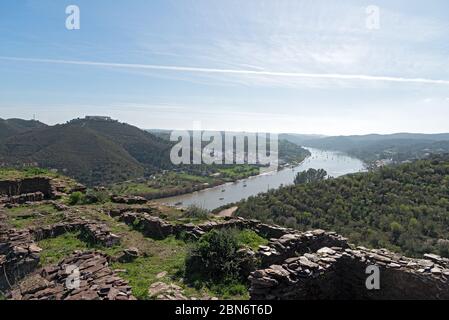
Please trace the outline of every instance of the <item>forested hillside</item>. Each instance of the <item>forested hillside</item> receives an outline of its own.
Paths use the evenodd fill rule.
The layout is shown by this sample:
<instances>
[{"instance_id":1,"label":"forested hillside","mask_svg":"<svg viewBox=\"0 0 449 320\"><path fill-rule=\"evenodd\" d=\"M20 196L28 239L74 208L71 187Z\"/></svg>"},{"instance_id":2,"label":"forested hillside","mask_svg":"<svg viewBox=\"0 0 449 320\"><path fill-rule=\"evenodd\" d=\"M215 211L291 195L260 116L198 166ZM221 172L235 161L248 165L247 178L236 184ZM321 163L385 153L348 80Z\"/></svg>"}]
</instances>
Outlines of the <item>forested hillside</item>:
<instances>
[{"instance_id":1,"label":"forested hillside","mask_svg":"<svg viewBox=\"0 0 449 320\"><path fill-rule=\"evenodd\" d=\"M449 134L445 133L439 134L423 134L401 133L382 135L376 134L353 136L341 136L306 139L302 138L301 144L305 146L321 149L341 151L361 159L367 163L382 159L390 159L397 163L407 160L424 158L430 153L445 153L449 152ZM289 141L294 142L298 139L293 135L284 135Z\"/></svg>"},{"instance_id":2,"label":"forested hillside","mask_svg":"<svg viewBox=\"0 0 449 320\"><path fill-rule=\"evenodd\" d=\"M251 198L240 203L237 214L243 217L256 218L265 221L304 230L315 228L335 231L349 237L352 242L369 247L384 247L413 256L419 256L427 252L434 252L449 257L449 156L445 155L398 166L382 168L376 171L345 176L339 178L287 187Z\"/></svg>"},{"instance_id":3,"label":"forested hillside","mask_svg":"<svg viewBox=\"0 0 449 320\"><path fill-rule=\"evenodd\" d=\"M172 145L149 133L132 126L114 121L100 121L77 119L62 125L48 126L41 127L11 136L0 143L0 160L3 164L15 166L32 165L47 168L56 169L88 185L102 184L140 177L149 172L170 167L169 151Z\"/></svg>"},{"instance_id":4,"label":"forested hillside","mask_svg":"<svg viewBox=\"0 0 449 320\"><path fill-rule=\"evenodd\" d=\"M37 121L33 120L13 119L0 119L0 141L7 138L15 135L21 133L34 129L46 127L44 123Z\"/></svg>"}]
</instances>

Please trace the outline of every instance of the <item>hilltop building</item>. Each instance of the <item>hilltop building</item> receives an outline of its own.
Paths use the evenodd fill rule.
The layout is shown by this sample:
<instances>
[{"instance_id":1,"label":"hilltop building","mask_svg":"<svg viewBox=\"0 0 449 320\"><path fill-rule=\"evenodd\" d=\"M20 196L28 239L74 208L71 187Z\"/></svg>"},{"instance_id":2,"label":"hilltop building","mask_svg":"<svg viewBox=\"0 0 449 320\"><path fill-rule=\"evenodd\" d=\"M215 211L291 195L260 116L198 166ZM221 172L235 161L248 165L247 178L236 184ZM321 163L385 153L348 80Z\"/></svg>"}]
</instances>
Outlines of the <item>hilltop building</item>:
<instances>
[{"instance_id":1,"label":"hilltop building","mask_svg":"<svg viewBox=\"0 0 449 320\"><path fill-rule=\"evenodd\" d=\"M103 121L114 122L118 120L113 120L111 117L107 116L87 116L86 115L85 120Z\"/></svg>"}]
</instances>

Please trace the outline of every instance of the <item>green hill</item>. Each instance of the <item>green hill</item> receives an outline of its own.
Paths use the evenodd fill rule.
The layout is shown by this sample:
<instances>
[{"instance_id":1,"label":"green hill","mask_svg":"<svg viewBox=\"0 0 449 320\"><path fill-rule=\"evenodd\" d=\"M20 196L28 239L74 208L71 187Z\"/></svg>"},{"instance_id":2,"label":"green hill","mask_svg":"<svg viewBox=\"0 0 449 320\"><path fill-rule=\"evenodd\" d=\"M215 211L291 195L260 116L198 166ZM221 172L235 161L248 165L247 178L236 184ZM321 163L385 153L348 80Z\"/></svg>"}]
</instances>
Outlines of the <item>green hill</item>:
<instances>
[{"instance_id":1,"label":"green hill","mask_svg":"<svg viewBox=\"0 0 449 320\"><path fill-rule=\"evenodd\" d=\"M75 178L83 183L90 185L110 183L143 176L146 172L170 166L169 157L170 144L165 142L154 136L133 126L112 121L82 120L78 119L62 125L50 126L39 128L12 136L4 140L0 145L0 160L3 164L16 165L30 164L47 168L55 168Z\"/></svg>"},{"instance_id":2,"label":"green hill","mask_svg":"<svg viewBox=\"0 0 449 320\"><path fill-rule=\"evenodd\" d=\"M325 137L309 139L304 139L301 141L304 146L328 150L335 150L344 152L361 159L366 162L370 162L381 159L391 159L397 162L407 160L424 158L429 153L445 153L449 152L449 133L433 134L397 133L393 134L381 135L377 134L363 135L343 136ZM283 135L285 139L293 142L297 141L294 135Z\"/></svg>"},{"instance_id":3,"label":"green hill","mask_svg":"<svg viewBox=\"0 0 449 320\"><path fill-rule=\"evenodd\" d=\"M372 172L349 175L325 181L286 187L260 195L239 203L238 216L260 219L269 223L275 223L303 230L318 228L337 232L349 237L351 242L370 247L384 247L414 256L419 256L427 252L433 252L449 258L449 155L440 155L427 160L421 160L397 166L386 167Z\"/></svg>"},{"instance_id":4,"label":"green hill","mask_svg":"<svg viewBox=\"0 0 449 320\"><path fill-rule=\"evenodd\" d=\"M0 119L0 141L4 139L15 135L21 133L34 129L46 127L46 125L38 121L33 120L13 119Z\"/></svg>"}]
</instances>

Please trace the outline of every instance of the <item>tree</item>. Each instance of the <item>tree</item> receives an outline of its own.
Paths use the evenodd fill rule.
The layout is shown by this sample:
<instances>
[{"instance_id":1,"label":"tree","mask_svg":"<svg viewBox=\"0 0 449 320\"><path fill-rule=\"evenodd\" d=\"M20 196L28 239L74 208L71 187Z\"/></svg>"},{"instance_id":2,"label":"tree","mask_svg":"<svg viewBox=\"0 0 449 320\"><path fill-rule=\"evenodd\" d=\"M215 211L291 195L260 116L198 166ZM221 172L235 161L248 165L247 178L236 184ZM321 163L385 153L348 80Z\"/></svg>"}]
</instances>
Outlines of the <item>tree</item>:
<instances>
[{"instance_id":1,"label":"tree","mask_svg":"<svg viewBox=\"0 0 449 320\"><path fill-rule=\"evenodd\" d=\"M308 170L298 173L295 178L294 182L296 185L301 184L309 183L312 182L316 182L325 180L328 174L327 173L324 169L319 169L317 170L312 168Z\"/></svg>"},{"instance_id":2,"label":"tree","mask_svg":"<svg viewBox=\"0 0 449 320\"><path fill-rule=\"evenodd\" d=\"M212 281L219 282L224 280L235 279L239 277L240 265L238 257L239 244L235 232L229 232L232 230L213 230L203 236L195 245L186 259L186 276L192 280L196 278L201 278Z\"/></svg>"}]
</instances>

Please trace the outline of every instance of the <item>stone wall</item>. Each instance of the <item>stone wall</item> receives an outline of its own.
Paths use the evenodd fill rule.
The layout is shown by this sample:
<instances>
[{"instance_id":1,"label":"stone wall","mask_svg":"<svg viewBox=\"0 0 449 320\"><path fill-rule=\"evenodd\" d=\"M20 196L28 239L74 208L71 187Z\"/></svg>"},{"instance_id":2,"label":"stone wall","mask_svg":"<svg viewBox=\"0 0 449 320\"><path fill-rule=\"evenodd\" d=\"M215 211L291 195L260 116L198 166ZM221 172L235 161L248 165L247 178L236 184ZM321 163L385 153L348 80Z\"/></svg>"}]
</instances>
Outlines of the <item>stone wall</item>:
<instances>
[{"instance_id":1,"label":"stone wall","mask_svg":"<svg viewBox=\"0 0 449 320\"><path fill-rule=\"evenodd\" d=\"M65 259L56 265L44 268L41 272L32 275L23 280L10 294L8 298L15 300L135 300L131 292L131 288L127 282L116 275L116 273L109 268L108 258L103 254L96 252L77 252L73 255ZM71 276L75 267L79 273L79 285L72 288L68 287L67 282L71 285L76 285L67 277Z\"/></svg>"},{"instance_id":2,"label":"stone wall","mask_svg":"<svg viewBox=\"0 0 449 320\"><path fill-rule=\"evenodd\" d=\"M339 247L329 248L324 247L315 252L291 257L282 262L254 272L249 277L251 284L250 293L252 299L284 300L289 299L301 300L328 299L449 299L449 272L447 260L436 256L431 256L433 260L427 259L410 259L390 252L386 250L370 250L360 247L356 249L343 248ZM365 284L367 278L370 274L366 273L367 266L378 265L380 272L380 290L368 290Z\"/></svg>"},{"instance_id":3,"label":"stone wall","mask_svg":"<svg viewBox=\"0 0 449 320\"><path fill-rule=\"evenodd\" d=\"M263 267L264 266L281 263L286 259L296 255L316 251L324 247L335 247L348 248L347 239L332 232L326 232L322 230L312 230L314 231L305 232L291 231L291 233L287 233L278 238L271 239L269 244L266 246L261 246L258 255L260 256Z\"/></svg>"},{"instance_id":4,"label":"stone wall","mask_svg":"<svg viewBox=\"0 0 449 320\"><path fill-rule=\"evenodd\" d=\"M35 242L45 239L59 236L69 232L79 232L82 239L90 243L100 244L104 246L110 247L120 242L120 237L110 232L107 226L103 224L95 222L78 219L73 221L59 223L49 226L19 230L12 229L0 231L0 291L4 291L10 288L18 281L35 270L39 264L40 258L39 254L41 250Z\"/></svg>"},{"instance_id":5,"label":"stone wall","mask_svg":"<svg viewBox=\"0 0 449 320\"><path fill-rule=\"evenodd\" d=\"M15 196L9 196L1 197L0 200L0 204L11 204L15 205L24 204L28 202L36 202L45 200L45 196L42 192L38 191L40 192L28 193Z\"/></svg>"},{"instance_id":6,"label":"stone wall","mask_svg":"<svg viewBox=\"0 0 449 320\"><path fill-rule=\"evenodd\" d=\"M151 215L152 210L146 210L142 208L130 211L126 209L116 209L111 210L109 213L112 217L118 217L119 220L129 225L142 232L145 236L157 239L164 239L169 236L179 236L183 235L193 239L197 239L205 233L215 229L226 229L230 228L247 229L251 229L263 237L268 238L276 238L293 232L293 230L277 226L273 226L261 223L256 220L248 220L237 217L229 217L219 221L213 220L198 224L187 223L181 224L172 223L158 217Z\"/></svg>"},{"instance_id":7,"label":"stone wall","mask_svg":"<svg viewBox=\"0 0 449 320\"><path fill-rule=\"evenodd\" d=\"M28 230L8 230L0 233L0 291L4 291L12 286L18 280L22 278L36 269L39 263L39 253L41 250L34 242L30 233Z\"/></svg>"},{"instance_id":8,"label":"stone wall","mask_svg":"<svg viewBox=\"0 0 449 320\"><path fill-rule=\"evenodd\" d=\"M55 191L51 183L51 179L38 177L36 178L29 178L18 180L6 180L0 181L0 194L6 196L17 196L25 194L40 192L44 194L45 198L49 199L54 196Z\"/></svg>"}]
</instances>

